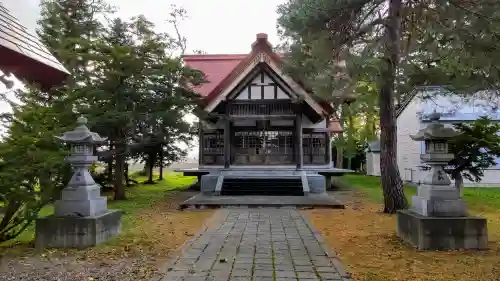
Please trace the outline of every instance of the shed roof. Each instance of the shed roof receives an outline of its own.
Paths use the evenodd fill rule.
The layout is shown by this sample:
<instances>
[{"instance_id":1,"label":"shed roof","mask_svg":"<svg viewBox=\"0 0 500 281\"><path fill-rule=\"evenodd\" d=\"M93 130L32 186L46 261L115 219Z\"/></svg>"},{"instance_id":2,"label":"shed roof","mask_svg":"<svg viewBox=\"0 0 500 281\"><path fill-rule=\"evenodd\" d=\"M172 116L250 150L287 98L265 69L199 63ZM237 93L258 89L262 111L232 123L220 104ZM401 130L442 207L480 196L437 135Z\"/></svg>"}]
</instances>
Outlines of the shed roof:
<instances>
[{"instance_id":1,"label":"shed roof","mask_svg":"<svg viewBox=\"0 0 500 281\"><path fill-rule=\"evenodd\" d=\"M368 148L367 146L366 152L379 152L381 151L380 146L380 140L376 139L378 140L373 140L375 141L368 142Z\"/></svg>"},{"instance_id":2,"label":"shed roof","mask_svg":"<svg viewBox=\"0 0 500 281\"><path fill-rule=\"evenodd\" d=\"M34 35L29 32L4 6L0 3L0 69L5 72L12 73L18 78L33 83L38 84L45 90L49 89L54 86L60 84L65 80L69 73L61 64Z\"/></svg>"},{"instance_id":3,"label":"shed roof","mask_svg":"<svg viewBox=\"0 0 500 281\"><path fill-rule=\"evenodd\" d=\"M402 105L397 112L398 117L414 99L418 99L417 110L417 114L419 119L424 122L429 121L429 117L432 113L436 112L441 114L440 122L472 121L484 116L500 121L500 100L496 92L486 91L480 91L470 95L465 96L454 93L440 86L434 86L430 87L421 87L415 88L406 101Z\"/></svg>"}]
</instances>

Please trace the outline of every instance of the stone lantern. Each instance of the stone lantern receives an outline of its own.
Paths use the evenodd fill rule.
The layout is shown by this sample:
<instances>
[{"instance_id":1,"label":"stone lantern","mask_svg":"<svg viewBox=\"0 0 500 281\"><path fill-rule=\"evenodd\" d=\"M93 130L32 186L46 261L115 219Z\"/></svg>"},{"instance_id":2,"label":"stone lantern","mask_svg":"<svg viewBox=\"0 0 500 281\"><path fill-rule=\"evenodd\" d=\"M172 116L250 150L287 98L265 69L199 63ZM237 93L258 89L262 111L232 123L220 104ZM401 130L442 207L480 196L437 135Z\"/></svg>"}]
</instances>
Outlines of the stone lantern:
<instances>
[{"instance_id":1,"label":"stone lantern","mask_svg":"<svg viewBox=\"0 0 500 281\"><path fill-rule=\"evenodd\" d=\"M452 128L447 127L439 123L440 113L434 113L429 116L431 123L425 128L410 137L416 141L424 141L425 145L425 153L420 155L421 161L431 167L426 177L418 188L418 195L412 198L412 210L417 213L426 216L467 216L465 203L460 197L460 192L452 185L449 177L443 168L454 158L453 154L449 153L448 146L448 141L460 134ZM438 204L435 203L438 199Z\"/></svg>"},{"instance_id":2,"label":"stone lantern","mask_svg":"<svg viewBox=\"0 0 500 281\"><path fill-rule=\"evenodd\" d=\"M86 127L87 119L83 116L77 119L77 127L72 131L67 132L56 138L71 146L71 155L65 159L73 168L73 175L66 187L62 190L61 199L54 202L54 216L39 218L36 224L36 241L37 247L84 247L96 245L119 234L121 213L115 210L108 210L106 197L100 197L100 187L93 179L88 168L97 160L97 156L93 156L94 146L103 144L106 140Z\"/></svg>"},{"instance_id":3,"label":"stone lantern","mask_svg":"<svg viewBox=\"0 0 500 281\"><path fill-rule=\"evenodd\" d=\"M398 213L397 235L404 240L409 242L420 249L481 249L486 247L487 241L486 219L468 216L465 201L460 198L460 190L454 187L444 169L448 162L455 156L448 151L448 141L460 134L452 128L446 127L439 122L440 113L434 113L429 116L431 123L411 137L414 141L425 141L425 153L420 155L421 161L430 166L430 170L420 186L418 186L417 195L412 197L412 208Z\"/></svg>"}]
</instances>

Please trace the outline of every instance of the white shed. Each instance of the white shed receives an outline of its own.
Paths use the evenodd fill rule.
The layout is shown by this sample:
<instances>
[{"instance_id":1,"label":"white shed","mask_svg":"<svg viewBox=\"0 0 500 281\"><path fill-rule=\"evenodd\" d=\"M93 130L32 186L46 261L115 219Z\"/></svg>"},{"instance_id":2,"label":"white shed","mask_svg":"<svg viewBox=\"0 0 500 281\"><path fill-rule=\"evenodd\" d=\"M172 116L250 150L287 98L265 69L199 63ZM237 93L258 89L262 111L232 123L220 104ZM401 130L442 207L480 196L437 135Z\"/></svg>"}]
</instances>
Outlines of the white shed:
<instances>
[{"instance_id":1,"label":"white shed","mask_svg":"<svg viewBox=\"0 0 500 281\"><path fill-rule=\"evenodd\" d=\"M379 139L374 141L370 142L369 141L367 149L365 150L366 162L366 173L367 175L376 176L380 176L380 143Z\"/></svg>"},{"instance_id":2,"label":"white shed","mask_svg":"<svg viewBox=\"0 0 500 281\"><path fill-rule=\"evenodd\" d=\"M451 93L447 90L438 86L416 88L413 92L409 94L409 98L403 103L396 113L397 117L397 161L399 170L403 181L420 184L428 174L428 170L422 169L423 165L419 155L425 151L425 143L412 140L410 136L426 126L430 122L429 118L429 114L436 112L441 113L443 117L438 121L446 126L453 126L453 124L473 121L483 116L488 116L492 121L500 122L500 100L496 92L490 93L484 91L465 97ZM472 182L464 179L464 187L500 187L500 158L498 158L495 166L485 169L483 179L479 182Z\"/></svg>"}]
</instances>

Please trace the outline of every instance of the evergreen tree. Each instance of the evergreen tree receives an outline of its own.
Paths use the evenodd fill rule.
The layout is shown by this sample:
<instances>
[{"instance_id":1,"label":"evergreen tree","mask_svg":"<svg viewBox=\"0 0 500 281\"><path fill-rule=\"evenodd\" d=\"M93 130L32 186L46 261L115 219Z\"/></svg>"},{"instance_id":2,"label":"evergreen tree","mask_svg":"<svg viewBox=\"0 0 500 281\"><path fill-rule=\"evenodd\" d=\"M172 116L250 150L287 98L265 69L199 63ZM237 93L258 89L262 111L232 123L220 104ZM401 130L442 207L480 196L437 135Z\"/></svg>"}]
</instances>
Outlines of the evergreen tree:
<instances>
[{"instance_id":1,"label":"evergreen tree","mask_svg":"<svg viewBox=\"0 0 500 281\"><path fill-rule=\"evenodd\" d=\"M500 15L497 11L500 7L500 2L488 0L468 1L447 0L417 1L395 0L386 1L372 0L334 0L289 0L278 8L280 33L288 40L289 64L296 70L290 72L303 76L318 88L316 92L331 95L333 89L344 92L356 90L361 82L367 82L377 89L381 136L381 178L384 195L384 211L391 213L408 206L396 162L396 130L395 107L405 99L404 93L408 93L414 86L440 84L469 93L479 89L498 89L499 68L494 65L499 53L497 44ZM344 58L347 62L346 75L337 76L338 60Z\"/></svg>"},{"instance_id":2,"label":"evergreen tree","mask_svg":"<svg viewBox=\"0 0 500 281\"><path fill-rule=\"evenodd\" d=\"M455 181L455 187L459 189L462 188L464 178L470 181L479 182L484 175L484 170L497 164L496 160L500 157L500 137L498 133L500 130L500 124L492 121L484 117L469 123L458 123L453 126L461 134L450 142L450 150L454 155L454 159L448 163L453 168L447 171Z\"/></svg>"},{"instance_id":3,"label":"evergreen tree","mask_svg":"<svg viewBox=\"0 0 500 281\"><path fill-rule=\"evenodd\" d=\"M89 48L93 33L99 29L99 23L96 19L98 13L105 11L107 7L100 1L83 0L79 1L46 0L42 2L42 18L37 32L41 40L72 74L65 85L43 93L35 87L28 86L24 89L16 92L16 96L20 103L10 102L13 112L2 115L2 119L8 126L7 134L0 146L0 192L4 213L0 225L0 242L10 239L16 236L35 219L41 207L52 200L69 179L69 167L63 161L66 151L64 146L56 141L54 137L74 128L76 117L71 106L78 101L76 93L81 90L88 77L86 66L89 60Z\"/></svg>"},{"instance_id":4,"label":"evergreen tree","mask_svg":"<svg viewBox=\"0 0 500 281\"><path fill-rule=\"evenodd\" d=\"M155 32L153 24L140 15L128 22L116 18L99 41L96 58L93 68L96 77L93 81L91 90L85 93L89 107L83 110L89 117L96 130L110 139L115 161L115 200L126 199L124 184L125 161L131 154L132 148L149 156L151 165L156 165L159 149L174 142L187 140L192 129L182 118L191 111L196 103L196 95L186 85L200 83L200 72L183 67L180 58L169 56L168 51L175 47L173 39L168 35Z\"/></svg>"}]
</instances>

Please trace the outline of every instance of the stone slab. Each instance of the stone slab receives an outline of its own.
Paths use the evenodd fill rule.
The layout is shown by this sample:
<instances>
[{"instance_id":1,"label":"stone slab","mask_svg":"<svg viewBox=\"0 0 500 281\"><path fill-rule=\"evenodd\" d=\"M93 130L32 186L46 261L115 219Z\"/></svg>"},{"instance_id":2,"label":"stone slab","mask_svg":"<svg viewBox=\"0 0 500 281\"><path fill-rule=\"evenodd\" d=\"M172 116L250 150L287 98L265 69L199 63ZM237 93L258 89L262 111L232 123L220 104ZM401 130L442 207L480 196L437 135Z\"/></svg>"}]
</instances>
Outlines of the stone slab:
<instances>
[{"instance_id":1,"label":"stone slab","mask_svg":"<svg viewBox=\"0 0 500 281\"><path fill-rule=\"evenodd\" d=\"M216 167L202 167L182 169L175 169L174 172L185 173L191 175L204 175L210 173L219 173L222 171L238 171L261 172L278 171L276 172L291 171L304 171L314 173L326 174L334 176L340 176L347 173L351 173L355 172L352 170L335 168L331 167L325 167L303 166L301 170L297 170L295 166L279 166L272 165L268 166L231 166L230 168Z\"/></svg>"},{"instance_id":2,"label":"stone slab","mask_svg":"<svg viewBox=\"0 0 500 281\"><path fill-rule=\"evenodd\" d=\"M217 182L219 177L219 175L215 174L206 174L201 176L201 181L200 185L201 191L203 194L210 195L214 193L216 189Z\"/></svg>"},{"instance_id":3,"label":"stone slab","mask_svg":"<svg viewBox=\"0 0 500 281\"><path fill-rule=\"evenodd\" d=\"M99 185L95 184L94 185L74 187L68 187L64 188L61 192L61 200L84 200L99 199L101 195L100 192L101 187Z\"/></svg>"},{"instance_id":4,"label":"stone slab","mask_svg":"<svg viewBox=\"0 0 500 281\"><path fill-rule=\"evenodd\" d=\"M212 224L187 245L179 256L172 259L162 273L160 280L164 281L183 280L208 280L271 281L285 280L304 281L319 280L352 281L349 274L343 270L337 256L329 255L323 242L317 239L320 235L296 209L262 208L258 209L238 208L236 209L222 209L215 212L214 217L223 218ZM324 248L322 256L314 252L316 248ZM198 256L193 265L191 256L194 252ZM282 236L290 239L280 239ZM200 244L207 245L199 248Z\"/></svg>"},{"instance_id":5,"label":"stone slab","mask_svg":"<svg viewBox=\"0 0 500 281\"><path fill-rule=\"evenodd\" d=\"M309 182L308 182L306 173L304 172L302 172L301 175L301 180L303 188L303 193L304 195L308 195L310 192Z\"/></svg>"},{"instance_id":6,"label":"stone slab","mask_svg":"<svg viewBox=\"0 0 500 281\"><path fill-rule=\"evenodd\" d=\"M311 194L321 194L326 192L326 181L325 176L323 176L319 174L307 174L306 176L310 191Z\"/></svg>"},{"instance_id":7,"label":"stone slab","mask_svg":"<svg viewBox=\"0 0 500 281\"><path fill-rule=\"evenodd\" d=\"M428 217L420 215L409 210L398 211L397 218L397 236L421 250L444 250L467 249L487 249L487 220L479 217Z\"/></svg>"},{"instance_id":8,"label":"stone slab","mask_svg":"<svg viewBox=\"0 0 500 281\"><path fill-rule=\"evenodd\" d=\"M36 220L35 241L36 248L84 248L94 246L110 239L118 235L120 231L121 221L121 212L116 210L108 210L107 212L97 216L87 217L59 217L55 216L41 217Z\"/></svg>"},{"instance_id":9,"label":"stone slab","mask_svg":"<svg viewBox=\"0 0 500 281\"><path fill-rule=\"evenodd\" d=\"M55 216L71 216L90 217L99 215L105 213L107 210L107 198L105 197L96 198L87 200L58 200L54 202L54 212Z\"/></svg>"},{"instance_id":10,"label":"stone slab","mask_svg":"<svg viewBox=\"0 0 500 281\"><path fill-rule=\"evenodd\" d=\"M466 202L462 199L450 200L439 200L435 199L431 200L418 196L412 196L412 211L423 216L436 217L452 217L467 216Z\"/></svg>"},{"instance_id":11,"label":"stone slab","mask_svg":"<svg viewBox=\"0 0 500 281\"><path fill-rule=\"evenodd\" d=\"M340 209L345 208L344 204L336 198L327 194L310 194L306 196L254 196L228 196L206 195L201 193L183 202L180 206L180 208L201 208L210 207L214 208L235 206L244 207L318 207Z\"/></svg>"},{"instance_id":12,"label":"stone slab","mask_svg":"<svg viewBox=\"0 0 500 281\"><path fill-rule=\"evenodd\" d=\"M418 196L426 199L433 200L456 200L460 199L460 190L452 186L443 186L445 187L437 186L424 185L417 186L417 192Z\"/></svg>"}]
</instances>

